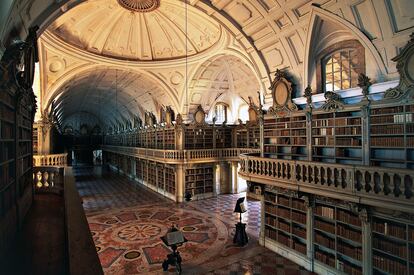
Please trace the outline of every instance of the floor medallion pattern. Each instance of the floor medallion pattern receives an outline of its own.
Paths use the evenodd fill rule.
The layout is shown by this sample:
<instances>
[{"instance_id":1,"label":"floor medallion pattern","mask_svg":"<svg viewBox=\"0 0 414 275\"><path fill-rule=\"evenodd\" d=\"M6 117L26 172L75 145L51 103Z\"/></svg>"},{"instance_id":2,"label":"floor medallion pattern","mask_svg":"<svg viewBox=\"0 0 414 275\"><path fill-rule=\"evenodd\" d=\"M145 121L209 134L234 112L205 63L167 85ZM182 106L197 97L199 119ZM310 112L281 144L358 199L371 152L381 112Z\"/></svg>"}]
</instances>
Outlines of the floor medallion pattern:
<instances>
[{"instance_id":1,"label":"floor medallion pattern","mask_svg":"<svg viewBox=\"0 0 414 275\"><path fill-rule=\"evenodd\" d=\"M171 251L159 238L165 235L172 224L179 227L183 232L188 242L181 247L183 261L190 265L195 266L206 261L224 249L230 238L228 227L222 221L212 218L206 213L192 209L177 209L173 212L170 207L155 206L157 207L133 207L99 213L94 213L88 216L88 220L95 242L99 244L98 254L106 274L132 274L149 272L161 269L161 263ZM134 267L127 263L136 262Z\"/></svg>"}]
</instances>

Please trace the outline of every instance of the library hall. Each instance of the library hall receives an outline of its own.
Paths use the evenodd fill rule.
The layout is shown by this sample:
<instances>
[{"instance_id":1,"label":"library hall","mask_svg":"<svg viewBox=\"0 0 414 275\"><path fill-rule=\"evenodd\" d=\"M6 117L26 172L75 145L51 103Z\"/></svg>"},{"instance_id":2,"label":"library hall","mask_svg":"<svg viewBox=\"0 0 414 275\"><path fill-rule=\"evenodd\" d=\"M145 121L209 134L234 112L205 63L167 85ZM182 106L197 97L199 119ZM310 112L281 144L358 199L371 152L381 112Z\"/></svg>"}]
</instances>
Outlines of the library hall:
<instances>
[{"instance_id":1,"label":"library hall","mask_svg":"<svg viewBox=\"0 0 414 275\"><path fill-rule=\"evenodd\" d=\"M414 275L414 0L0 0L0 275L159 275L176 274L191 275Z\"/></svg>"}]
</instances>

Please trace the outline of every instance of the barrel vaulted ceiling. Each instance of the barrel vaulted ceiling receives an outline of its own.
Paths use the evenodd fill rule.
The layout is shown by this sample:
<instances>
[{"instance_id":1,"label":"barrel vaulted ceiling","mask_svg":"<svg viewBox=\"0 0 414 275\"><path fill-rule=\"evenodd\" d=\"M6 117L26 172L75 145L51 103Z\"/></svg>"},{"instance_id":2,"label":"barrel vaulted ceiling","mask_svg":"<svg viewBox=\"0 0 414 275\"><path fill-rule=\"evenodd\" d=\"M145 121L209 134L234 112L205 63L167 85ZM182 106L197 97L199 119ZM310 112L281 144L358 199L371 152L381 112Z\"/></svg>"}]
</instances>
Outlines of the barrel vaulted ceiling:
<instances>
[{"instance_id":1,"label":"barrel vaulted ceiling","mask_svg":"<svg viewBox=\"0 0 414 275\"><path fill-rule=\"evenodd\" d=\"M79 91L84 88L94 94L86 83L91 83L97 74L92 72L100 67L119 70L126 74L145 75L146 87L156 83L163 94L162 98L151 93L151 100L139 101L137 107L130 112L149 110L167 104L172 105L176 112L186 114L197 104L202 104L208 110L216 100L230 98L229 94L243 98L249 95L255 97L258 88L266 95L266 104L270 103L270 94L267 90L277 68L287 70L296 82L295 97L301 96L305 87L309 84L316 89L312 59L324 46L346 39L358 39L365 48L367 60L367 74L375 82L397 79L395 64L391 60L406 43L414 28L414 0L313 0L188 0L188 64L185 66L183 50L185 38L184 24L185 0L160 0L160 6L153 11L137 14L123 8L114 0L65 1L47 0L16 0L1 34L3 45L13 26L23 26L19 31L24 38L25 28L33 24L40 24L43 34L40 40L42 80L42 109L50 106L53 99L64 90L75 76L90 78L75 88ZM122 98L122 104L127 104L138 97L135 93L145 93L147 89L124 90L125 94ZM104 83L105 91L100 94L110 96L114 92ZM61 110L62 118L71 112ZM188 75L188 85L184 84ZM122 110L130 109L125 105Z\"/></svg>"}]
</instances>

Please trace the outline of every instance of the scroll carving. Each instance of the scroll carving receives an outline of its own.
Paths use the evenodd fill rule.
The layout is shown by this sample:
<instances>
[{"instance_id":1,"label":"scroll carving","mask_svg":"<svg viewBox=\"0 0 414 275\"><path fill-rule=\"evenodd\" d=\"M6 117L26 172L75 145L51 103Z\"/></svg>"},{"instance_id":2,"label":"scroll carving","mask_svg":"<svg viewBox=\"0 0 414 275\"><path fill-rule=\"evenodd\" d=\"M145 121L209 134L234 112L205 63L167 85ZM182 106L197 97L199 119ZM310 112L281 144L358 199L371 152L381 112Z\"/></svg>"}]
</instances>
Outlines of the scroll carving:
<instances>
[{"instance_id":1,"label":"scroll carving","mask_svg":"<svg viewBox=\"0 0 414 275\"><path fill-rule=\"evenodd\" d=\"M325 102L320 108L325 111L329 112L334 111L341 110L344 108L344 104L342 100L339 95L331 91L326 91L328 92L325 92L324 96L326 100Z\"/></svg>"},{"instance_id":2,"label":"scroll carving","mask_svg":"<svg viewBox=\"0 0 414 275\"><path fill-rule=\"evenodd\" d=\"M410 99L414 97L414 33L410 35L410 39L406 46L401 50L400 54L393 58L392 61L397 62L397 70L400 76L400 81L397 87L391 88L385 92L384 99L393 100L398 100L404 98Z\"/></svg>"}]
</instances>

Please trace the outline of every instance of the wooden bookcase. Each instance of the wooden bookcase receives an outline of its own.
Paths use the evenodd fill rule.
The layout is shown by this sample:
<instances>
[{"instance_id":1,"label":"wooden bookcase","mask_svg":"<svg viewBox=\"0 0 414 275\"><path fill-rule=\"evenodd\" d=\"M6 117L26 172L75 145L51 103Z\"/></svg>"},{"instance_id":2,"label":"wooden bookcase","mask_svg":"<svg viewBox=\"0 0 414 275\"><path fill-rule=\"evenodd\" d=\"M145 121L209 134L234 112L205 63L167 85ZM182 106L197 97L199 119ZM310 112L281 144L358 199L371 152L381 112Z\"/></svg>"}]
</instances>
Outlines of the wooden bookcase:
<instances>
[{"instance_id":1,"label":"wooden bookcase","mask_svg":"<svg viewBox=\"0 0 414 275\"><path fill-rule=\"evenodd\" d=\"M372 223L373 270L373 274L413 274L414 268L414 223L409 223L401 221L392 220L388 218L374 215Z\"/></svg>"},{"instance_id":2,"label":"wooden bookcase","mask_svg":"<svg viewBox=\"0 0 414 275\"><path fill-rule=\"evenodd\" d=\"M356 110L354 111L345 111L325 113L316 114L312 115L312 158L314 161L350 164L362 164L362 127L361 110Z\"/></svg>"},{"instance_id":3,"label":"wooden bookcase","mask_svg":"<svg viewBox=\"0 0 414 275\"><path fill-rule=\"evenodd\" d=\"M237 148L260 148L260 129L259 125L239 125L235 128L234 132L235 136L235 143Z\"/></svg>"},{"instance_id":4,"label":"wooden bookcase","mask_svg":"<svg viewBox=\"0 0 414 275\"><path fill-rule=\"evenodd\" d=\"M371 165L376 166L403 168L414 168L414 105L401 105L389 107L372 109L370 117L370 138L371 160Z\"/></svg>"},{"instance_id":5,"label":"wooden bookcase","mask_svg":"<svg viewBox=\"0 0 414 275\"><path fill-rule=\"evenodd\" d=\"M16 174L16 139L17 141L16 132L16 114L14 94L8 90L1 90L0 93L0 217L4 217L11 209L15 205L16 197L16 190L15 186Z\"/></svg>"},{"instance_id":6,"label":"wooden bookcase","mask_svg":"<svg viewBox=\"0 0 414 275\"><path fill-rule=\"evenodd\" d=\"M198 165L191 168L187 168L185 172L185 193L189 192L195 199L201 196L206 196L204 195L213 193L213 165Z\"/></svg>"},{"instance_id":7,"label":"wooden bookcase","mask_svg":"<svg viewBox=\"0 0 414 275\"><path fill-rule=\"evenodd\" d=\"M189 126L185 128L185 149L196 149L213 148L213 128L209 126L203 127L198 127L196 126L194 127Z\"/></svg>"},{"instance_id":8,"label":"wooden bookcase","mask_svg":"<svg viewBox=\"0 0 414 275\"><path fill-rule=\"evenodd\" d=\"M304 204L304 200L276 192L266 191L264 195L264 216L265 237L284 245L306 256L307 252L306 237L306 208Z\"/></svg>"},{"instance_id":9,"label":"wooden bookcase","mask_svg":"<svg viewBox=\"0 0 414 275\"><path fill-rule=\"evenodd\" d=\"M281 159L286 159L307 160L307 147L306 138L307 134L306 129L306 115L298 115L296 116L280 117L276 118L266 119L264 123L264 152L274 155Z\"/></svg>"},{"instance_id":10,"label":"wooden bookcase","mask_svg":"<svg viewBox=\"0 0 414 275\"><path fill-rule=\"evenodd\" d=\"M33 147L32 138L33 134L32 125L32 112L29 108L30 103L30 99L28 94L24 94L22 98L19 107L18 105L17 120L17 142L18 140L17 149L17 161L18 167L17 172L19 195L23 196L25 192L31 192L32 188L33 178L32 174L33 160Z\"/></svg>"},{"instance_id":11,"label":"wooden bookcase","mask_svg":"<svg viewBox=\"0 0 414 275\"><path fill-rule=\"evenodd\" d=\"M314 258L321 263L345 272L348 274L362 274L362 226L361 221L357 215L350 211L344 208L334 204L330 204L317 200L314 210Z\"/></svg>"},{"instance_id":12,"label":"wooden bookcase","mask_svg":"<svg viewBox=\"0 0 414 275\"><path fill-rule=\"evenodd\" d=\"M170 166L165 166L165 191L171 194L175 195L176 193L176 178L175 171L174 167Z\"/></svg>"},{"instance_id":13,"label":"wooden bookcase","mask_svg":"<svg viewBox=\"0 0 414 275\"><path fill-rule=\"evenodd\" d=\"M215 140L215 148L229 148L233 147L232 144L232 138L233 128L229 127L230 126L227 126L223 127L216 127L214 128Z\"/></svg>"},{"instance_id":14,"label":"wooden bookcase","mask_svg":"<svg viewBox=\"0 0 414 275\"><path fill-rule=\"evenodd\" d=\"M39 137L38 132L40 129L37 123L34 123L33 126L33 155L37 155L38 153L38 139Z\"/></svg>"}]
</instances>

